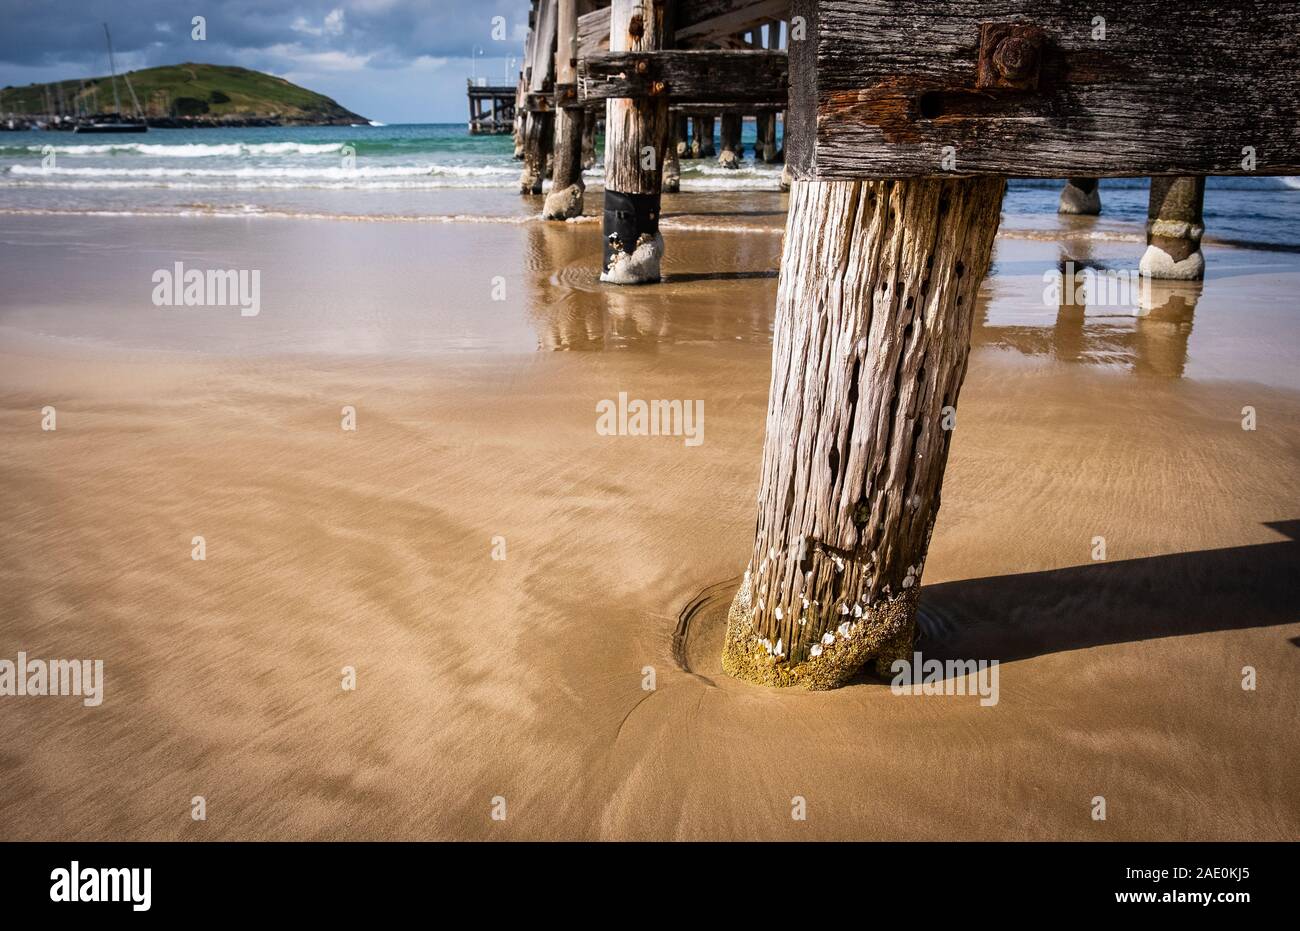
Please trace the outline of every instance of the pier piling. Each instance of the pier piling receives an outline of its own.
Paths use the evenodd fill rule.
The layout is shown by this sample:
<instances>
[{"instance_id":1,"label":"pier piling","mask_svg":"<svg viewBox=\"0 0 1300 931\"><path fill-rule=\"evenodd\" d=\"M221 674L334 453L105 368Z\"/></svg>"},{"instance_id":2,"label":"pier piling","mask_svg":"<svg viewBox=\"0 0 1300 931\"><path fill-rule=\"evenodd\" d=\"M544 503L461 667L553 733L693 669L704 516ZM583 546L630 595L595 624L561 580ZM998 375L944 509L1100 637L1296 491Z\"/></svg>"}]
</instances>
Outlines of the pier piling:
<instances>
[{"instance_id":1,"label":"pier piling","mask_svg":"<svg viewBox=\"0 0 1300 931\"><path fill-rule=\"evenodd\" d=\"M654 94L642 97L610 97L606 104L605 186L603 227L604 241L601 280L619 284L637 284L658 281L664 245L659 229L662 176L668 140L669 101L666 94ZM670 42L669 0L614 0L611 11L610 52L653 52L666 48Z\"/></svg>"},{"instance_id":2,"label":"pier piling","mask_svg":"<svg viewBox=\"0 0 1300 931\"><path fill-rule=\"evenodd\" d=\"M582 214L585 187L582 176L582 155L584 124L584 111L576 96L577 21L577 0L557 0L558 6L555 92L556 110L554 125L554 159L551 190L544 204L543 218L553 220L565 220Z\"/></svg>"},{"instance_id":3,"label":"pier piling","mask_svg":"<svg viewBox=\"0 0 1300 931\"><path fill-rule=\"evenodd\" d=\"M1139 266L1140 272L1155 278L1181 280L1198 280L1203 278L1205 265L1200 243L1204 231L1202 214L1205 185L1205 176L1152 176L1150 188L1147 229L1147 247Z\"/></svg>"},{"instance_id":4,"label":"pier piling","mask_svg":"<svg viewBox=\"0 0 1300 931\"><path fill-rule=\"evenodd\" d=\"M1101 205L1098 178L1072 178L1067 180L1059 198L1058 213L1070 215L1100 215Z\"/></svg>"},{"instance_id":5,"label":"pier piling","mask_svg":"<svg viewBox=\"0 0 1300 931\"><path fill-rule=\"evenodd\" d=\"M720 165L725 168L737 169L743 156L741 141L742 116L736 112L727 112L721 116L721 152L718 158Z\"/></svg>"}]
</instances>

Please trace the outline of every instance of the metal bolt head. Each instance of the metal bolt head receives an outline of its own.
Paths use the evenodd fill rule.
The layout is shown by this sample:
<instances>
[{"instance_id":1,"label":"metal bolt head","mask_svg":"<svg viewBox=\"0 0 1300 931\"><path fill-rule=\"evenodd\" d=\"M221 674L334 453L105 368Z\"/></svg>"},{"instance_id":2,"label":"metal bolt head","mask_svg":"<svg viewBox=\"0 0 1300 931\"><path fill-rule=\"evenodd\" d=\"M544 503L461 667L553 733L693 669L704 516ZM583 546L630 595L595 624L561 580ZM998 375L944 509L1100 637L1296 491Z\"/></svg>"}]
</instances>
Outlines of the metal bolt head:
<instances>
[{"instance_id":1,"label":"metal bolt head","mask_svg":"<svg viewBox=\"0 0 1300 931\"><path fill-rule=\"evenodd\" d=\"M1013 34L1003 39L996 48L993 54L993 64L1001 76L1010 80L1021 80L1033 73L1038 64L1039 50L1039 43L1032 38L1022 35Z\"/></svg>"},{"instance_id":2,"label":"metal bolt head","mask_svg":"<svg viewBox=\"0 0 1300 931\"><path fill-rule=\"evenodd\" d=\"M1037 89L1046 52L1046 34L1041 28L1021 23L983 23L980 28L976 87L982 89L995 89L1032 91Z\"/></svg>"}]
</instances>

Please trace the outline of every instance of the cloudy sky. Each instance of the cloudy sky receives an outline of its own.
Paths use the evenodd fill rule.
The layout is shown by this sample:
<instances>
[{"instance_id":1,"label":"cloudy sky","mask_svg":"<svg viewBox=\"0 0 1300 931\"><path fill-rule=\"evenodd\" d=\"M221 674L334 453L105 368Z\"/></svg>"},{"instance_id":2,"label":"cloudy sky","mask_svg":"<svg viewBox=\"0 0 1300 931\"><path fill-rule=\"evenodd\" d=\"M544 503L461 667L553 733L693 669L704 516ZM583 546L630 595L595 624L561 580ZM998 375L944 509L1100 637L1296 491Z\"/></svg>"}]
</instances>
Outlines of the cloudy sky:
<instances>
[{"instance_id":1,"label":"cloudy sky","mask_svg":"<svg viewBox=\"0 0 1300 931\"><path fill-rule=\"evenodd\" d=\"M0 0L0 86L97 76L109 71L101 22L109 22L119 71L188 61L242 66L272 73L330 97L355 112L383 122L460 122L468 117L464 86L472 68L502 84L511 65L518 71L529 10L528 0ZM205 17L206 41L192 39L194 16ZM494 38L493 17L505 18L504 38Z\"/></svg>"}]
</instances>

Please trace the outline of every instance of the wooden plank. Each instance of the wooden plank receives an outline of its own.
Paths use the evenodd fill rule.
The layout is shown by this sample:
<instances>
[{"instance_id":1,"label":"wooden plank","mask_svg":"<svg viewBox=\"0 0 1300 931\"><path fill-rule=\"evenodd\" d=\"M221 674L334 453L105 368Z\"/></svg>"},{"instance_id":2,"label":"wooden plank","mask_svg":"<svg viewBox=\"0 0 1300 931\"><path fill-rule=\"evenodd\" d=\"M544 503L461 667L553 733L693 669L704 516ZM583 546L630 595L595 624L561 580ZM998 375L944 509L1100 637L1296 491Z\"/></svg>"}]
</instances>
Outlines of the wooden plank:
<instances>
[{"instance_id":1,"label":"wooden plank","mask_svg":"<svg viewBox=\"0 0 1300 931\"><path fill-rule=\"evenodd\" d=\"M580 59L608 51L610 35L610 6L579 16L578 22L578 58Z\"/></svg>"},{"instance_id":2,"label":"wooden plank","mask_svg":"<svg viewBox=\"0 0 1300 931\"><path fill-rule=\"evenodd\" d=\"M677 15L676 41L679 46L691 47L703 44L711 44L745 30L757 27L767 20L788 18L791 0L694 0L682 6Z\"/></svg>"},{"instance_id":3,"label":"wooden plank","mask_svg":"<svg viewBox=\"0 0 1300 931\"><path fill-rule=\"evenodd\" d=\"M555 65L555 82L558 87L576 84L577 30L577 0L558 0L556 60Z\"/></svg>"},{"instance_id":4,"label":"wooden plank","mask_svg":"<svg viewBox=\"0 0 1300 931\"><path fill-rule=\"evenodd\" d=\"M534 42L533 65L529 89L531 93L536 94L552 89L555 81L555 69L554 54L557 35L557 23L558 19L557 0L540 0L537 16L537 25Z\"/></svg>"},{"instance_id":5,"label":"wooden plank","mask_svg":"<svg viewBox=\"0 0 1300 931\"><path fill-rule=\"evenodd\" d=\"M653 53L613 52L580 60L578 71L578 91L581 100L636 97L666 97L671 100L720 103L771 102L786 100L789 78L788 55L782 51L698 50L671 50Z\"/></svg>"},{"instance_id":6,"label":"wooden plank","mask_svg":"<svg viewBox=\"0 0 1300 931\"><path fill-rule=\"evenodd\" d=\"M894 178L952 174L998 174L1033 177L1300 173L1300 70L1295 66L1300 3L1250 0L1202 12L1175 0L1099 0L1082 7L1074 0L795 0L791 16L804 18L807 39L791 41L791 114L787 149L794 177L808 179ZM1016 22L1043 30L1036 88L978 86L981 25ZM956 170L943 171L943 147L952 146ZM1254 171L1244 164L1247 146L1255 153ZM1105 38L1096 37L1097 17L1105 18Z\"/></svg>"}]
</instances>

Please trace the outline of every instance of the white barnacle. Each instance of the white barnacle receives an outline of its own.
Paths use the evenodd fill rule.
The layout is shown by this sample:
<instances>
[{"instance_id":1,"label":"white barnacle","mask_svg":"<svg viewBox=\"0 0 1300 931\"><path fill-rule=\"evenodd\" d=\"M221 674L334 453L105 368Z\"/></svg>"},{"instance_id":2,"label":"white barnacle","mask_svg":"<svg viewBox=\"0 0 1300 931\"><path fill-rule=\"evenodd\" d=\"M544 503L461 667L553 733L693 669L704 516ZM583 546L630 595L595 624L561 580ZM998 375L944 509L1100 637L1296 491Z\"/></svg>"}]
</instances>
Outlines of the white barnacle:
<instances>
[{"instance_id":1,"label":"white barnacle","mask_svg":"<svg viewBox=\"0 0 1300 931\"><path fill-rule=\"evenodd\" d=\"M779 607L775 609L775 616L778 621L783 619L783 610Z\"/></svg>"},{"instance_id":2,"label":"white barnacle","mask_svg":"<svg viewBox=\"0 0 1300 931\"><path fill-rule=\"evenodd\" d=\"M847 639L850 635L851 627L850 623L846 621L840 624L838 628L838 632L841 638Z\"/></svg>"},{"instance_id":3,"label":"white barnacle","mask_svg":"<svg viewBox=\"0 0 1300 931\"><path fill-rule=\"evenodd\" d=\"M847 604L841 604L839 611L840 615L846 615L850 612Z\"/></svg>"},{"instance_id":4,"label":"white barnacle","mask_svg":"<svg viewBox=\"0 0 1300 931\"><path fill-rule=\"evenodd\" d=\"M778 656L778 657L783 655L783 640L779 637L774 649L774 655Z\"/></svg>"},{"instance_id":5,"label":"white barnacle","mask_svg":"<svg viewBox=\"0 0 1300 931\"><path fill-rule=\"evenodd\" d=\"M856 618L861 618L863 613L861 605L855 604L853 611L853 616Z\"/></svg>"},{"instance_id":6,"label":"white barnacle","mask_svg":"<svg viewBox=\"0 0 1300 931\"><path fill-rule=\"evenodd\" d=\"M823 651L821 644L814 644L810 649L810 655L813 657L817 657L821 655Z\"/></svg>"},{"instance_id":7,"label":"white barnacle","mask_svg":"<svg viewBox=\"0 0 1300 931\"><path fill-rule=\"evenodd\" d=\"M835 639L833 634L827 631L822 638L822 643L828 646L833 644Z\"/></svg>"}]
</instances>

